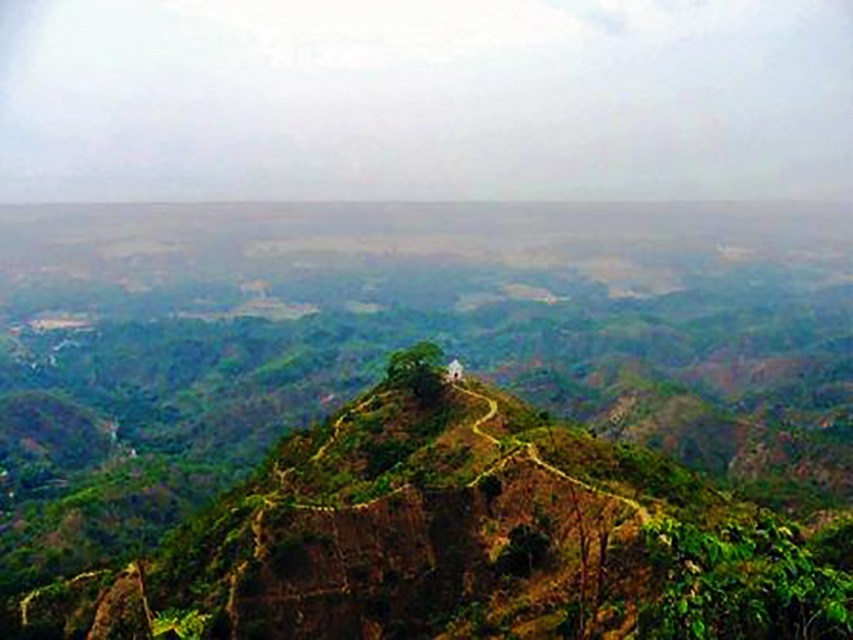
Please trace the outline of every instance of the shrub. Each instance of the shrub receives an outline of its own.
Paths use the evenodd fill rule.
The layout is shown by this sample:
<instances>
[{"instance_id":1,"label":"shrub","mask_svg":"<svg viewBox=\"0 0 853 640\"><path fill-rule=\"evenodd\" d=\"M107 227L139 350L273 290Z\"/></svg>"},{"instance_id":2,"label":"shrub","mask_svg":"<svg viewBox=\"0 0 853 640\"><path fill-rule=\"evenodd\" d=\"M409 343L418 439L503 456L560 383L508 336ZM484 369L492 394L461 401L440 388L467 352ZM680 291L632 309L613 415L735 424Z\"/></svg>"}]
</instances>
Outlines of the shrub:
<instances>
[{"instance_id":1,"label":"shrub","mask_svg":"<svg viewBox=\"0 0 853 640\"><path fill-rule=\"evenodd\" d=\"M478 486L487 498L488 502L492 501L502 493L502 484L499 478L491 473L482 477L478 483Z\"/></svg>"},{"instance_id":2,"label":"shrub","mask_svg":"<svg viewBox=\"0 0 853 640\"><path fill-rule=\"evenodd\" d=\"M511 575L519 577L528 577L534 568L540 565L546 559L550 546L550 540L548 536L527 524L522 524L513 528L510 533L510 542L499 554L496 564L497 572L501 575Z\"/></svg>"}]
</instances>

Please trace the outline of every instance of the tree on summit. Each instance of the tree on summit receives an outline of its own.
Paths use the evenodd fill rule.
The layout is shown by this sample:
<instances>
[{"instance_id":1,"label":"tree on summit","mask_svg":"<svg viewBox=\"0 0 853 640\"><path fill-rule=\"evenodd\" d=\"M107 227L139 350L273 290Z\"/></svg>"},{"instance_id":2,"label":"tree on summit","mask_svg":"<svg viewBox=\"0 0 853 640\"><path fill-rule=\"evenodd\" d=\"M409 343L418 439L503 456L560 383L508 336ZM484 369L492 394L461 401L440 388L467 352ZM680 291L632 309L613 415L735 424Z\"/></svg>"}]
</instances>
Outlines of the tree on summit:
<instances>
[{"instance_id":1,"label":"tree on summit","mask_svg":"<svg viewBox=\"0 0 853 640\"><path fill-rule=\"evenodd\" d=\"M443 370L440 364L444 356L443 350L435 344L427 341L422 341L409 349L395 352L391 355L387 369L387 380L391 385L411 390L421 403L426 403L438 399L444 390L443 375Z\"/></svg>"}]
</instances>

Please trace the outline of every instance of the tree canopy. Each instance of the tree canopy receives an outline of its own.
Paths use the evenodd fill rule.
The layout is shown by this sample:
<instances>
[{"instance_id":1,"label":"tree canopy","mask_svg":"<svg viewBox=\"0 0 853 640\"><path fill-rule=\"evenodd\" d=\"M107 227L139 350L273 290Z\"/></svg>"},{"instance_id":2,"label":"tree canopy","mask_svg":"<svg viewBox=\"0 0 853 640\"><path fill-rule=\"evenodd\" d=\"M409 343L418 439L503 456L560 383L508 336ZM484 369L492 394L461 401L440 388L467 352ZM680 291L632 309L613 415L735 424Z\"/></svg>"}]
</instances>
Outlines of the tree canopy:
<instances>
[{"instance_id":1,"label":"tree canopy","mask_svg":"<svg viewBox=\"0 0 853 640\"><path fill-rule=\"evenodd\" d=\"M434 343L426 341L421 341L409 349L395 352L391 355L387 368L387 381L394 386L410 389L421 402L428 402L437 399L444 389L443 370L440 364L444 356L443 350Z\"/></svg>"}]
</instances>

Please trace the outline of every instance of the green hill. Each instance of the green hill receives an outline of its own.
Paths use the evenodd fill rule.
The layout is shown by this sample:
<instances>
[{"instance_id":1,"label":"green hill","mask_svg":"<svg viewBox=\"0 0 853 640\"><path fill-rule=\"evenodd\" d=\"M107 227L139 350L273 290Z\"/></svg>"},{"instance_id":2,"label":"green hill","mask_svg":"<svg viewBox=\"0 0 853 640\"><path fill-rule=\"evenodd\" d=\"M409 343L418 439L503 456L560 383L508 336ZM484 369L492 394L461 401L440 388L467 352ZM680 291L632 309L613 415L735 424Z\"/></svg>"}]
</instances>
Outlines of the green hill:
<instances>
[{"instance_id":1,"label":"green hill","mask_svg":"<svg viewBox=\"0 0 853 640\"><path fill-rule=\"evenodd\" d=\"M4 636L58 637L89 634L91 638L159 637L266 638L554 637L845 638L853 631L853 581L835 565L821 566L812 553L799 527L717 489L711 482L660 454L635 445L609 443L579 429L555 422L502 391L471 379L454 386L443 384L434 349L420 347L393 357L385 381L311 431L287 435L250 480L169 536L154 556L137 560L124 569L86 575L39 590L9 605Z\"/></svg>"}]
</instances>

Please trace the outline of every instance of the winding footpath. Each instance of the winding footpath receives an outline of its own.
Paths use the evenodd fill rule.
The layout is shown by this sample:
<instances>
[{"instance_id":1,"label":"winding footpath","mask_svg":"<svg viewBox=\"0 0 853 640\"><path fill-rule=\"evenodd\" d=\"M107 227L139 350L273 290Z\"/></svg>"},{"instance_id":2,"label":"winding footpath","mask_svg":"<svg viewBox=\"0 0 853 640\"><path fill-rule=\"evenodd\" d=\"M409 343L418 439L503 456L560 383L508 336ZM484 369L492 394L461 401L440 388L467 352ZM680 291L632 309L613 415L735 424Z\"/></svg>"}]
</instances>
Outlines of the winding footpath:
<instances>
[{"instance_id":1,"label":"winding footpath","mask_svg":"<svg viewBox=\"0 0 853 640\"><path fill-rule=\"evenodd\" d=\"M323 457L328 449L338 439L344 420L352 414L359 412L376 399L384 397L388 392L370 396L359 404L351 411L346 411L335 421L332 434L328 441L309 459L313 462L315 462Z\"/></svg>"},{"instance_id":2,"label":"winding footpath","mask_svg":"<svg viewBox=\"0 0 853 640\"><path fill-rule=\"evenodd\" d=\"M471 427L473 433L488 440L494 445L500 447L501 443L498 439L483 431L480 427L487 422L496 416L498 411L498 405L497 401L484 395L463 388L457 385L453 385L455 389L473 397L486 401L489 405L489 409L488 413L473 423Z\"/></svg>"},{"instance_id":3,"label":"winding footpath","mask_svg":"<svg viewBox=\"0 0 853 640\"><path fill-rule=\"evenodd\" d=\"M482 478L501 469L523 449L531 461L550 473L587 490L620 502L632 508L645 525L651 518L649 511L637 501L596 487L569 475L542 459L536 444L522 441L512 435L510 441L512 445L506 452L502 451L497 460L476 477L468 486L476 486ZM498 402L490 397L454 384L454 389L488 404L489 411L470 425L471 432L501 450L506 446L507 440L502 441L482 429L485 424L497 416L499 409ZM262 504L250 521L250 529L255 547L254 554L257 559L262 559L266 551L263 542L263 521L268 509L279 507L279 502L268 495L261 495ZM380 395L368 397L353 410L345 412L334 422L332 434L310 459L312 463L321 460L339 437L345 421L352 413L360 411ZM244 560L230 576L230 587L226 610L236 631L239 614L236 604L238 582L249 563ZM154 628L154 616L149 606L145 590L145 578L142 566L133 561L125 571L136 578L149 628ZM20 613L23 626L28 626L30 606L41 590L36 589L20 602ZM387 494L347 508L356 510L365 509L389 496L407 490L411 485L404 485ZM293 504L296 509L324 512L334 512L342 510L336 507L305 504ZM282 471L274 466L274 472L283 484L288 475L296 471L294 466ZM76 577L71 582L99 575L104 572L89 572Z\"/></svg>"},{"instance_id":4,"label":"winding footpath","mask_svg":"<svg viewBox=\"0 0 853 640\"><path fill-rule=\"evenodd\" d=\"M467 486L474 487L485 476L491 474L500 469L523 449L531 460L540 467L564 480L600 495L605 496L629 506L635 511L644 525L651 517L647 509L637 501L600 489L571 476L543 460L535 444L521 441L517 437L512 437L512 446L507 452L502 452L496 462L488 467ZM455 390L488 403L488 412L471 424L470 429L477 436L486 440L492 445L501 449L506 444L482 429L483 425L493 419L499 412L498 402L492 398L454 384ZM258 510L249 524L254 541L256 558L261 559L266 551L263 542L263 521L267 508L275 508L280 503L264 494L262 507ZM244 561L231 576L230 592L226 609L235 629L237 628L238 611L236 605L236 593L239 580L247 565ZM317 462L325 456L329 448L339 437L346 418L353 412L346 412L335 421L332 434L327 442L309 459L313 462ZM387 494L364 503L353 505L347 509L362 510L392 495L406 490L411 485L404 485ZM305 504L292 504L293 508L321 512L335 512L342 510L336 507ZM275 467L274 472L283 483L287 476L296 471L294 466L283 471ZM371 396L355 407L354 412L360 411L370 403L376 396Z\"/></svg>"},{"instance_id":5,"label":"winding footpath","mask_svg":"<svg viewBox=\"0 0 853 640\"><path fill-rule=\"evenodd\" d=\"M481 478L492 473L501 468L521 449L525 449L530 459L540 467L561 478L594 493L611 498L629 506L637 513L642 523L645 524L652 519L648 509L635 500L598 488L571 476L542 459L537 446L533 443L524 443L513 436L513 443L518 446L480 474L468 486L475 486ZM472 424L471 428L473 433L488 440L491 444L500 447L501 441L481 429L482 425L492 419L498 412L498 402L482 394L454 385L455 389L470 396L488 402L489 406L489 412Z\"/></svg>"},{"instance_id":6,"label":"winding footpath","mask_svg":"<svg viewBox=\"0 0 853 640\"><path fill-rule=\"evenodd\" d=\"M41 593L51 586L50 585L39 588L32 591L19 603L22 627L27 627L29 624L29 610L34 598L38 597ZM110 572L107 570L98 570L96 571L91 571L80 574L73 578L68 580L68 584L73 584L86 579L100 577Z\"/></svg>"},{"instance_id":7,"label":"winding footpath","mask_svg":"<svg viewBox=\"0 0 853 640\"><path fill-rule=\"evenodd\" d=\"M501 454L497 461L488 467L469 483L469 487L476 486L482 478L502 468L522 450L526 451L529 458L537 465L549 472L584 489L626 504L637 513L644 524L652 518L647 509L637 501L603 490L571 476L542 459L537 446L533 443L523 442L513 436L512 441L513 446L507 451ZM489 408L487 412L471 424L470 429L475 435L486 440L493 446L500 448L506 445L497 438L483 430L482 426L498 415L499 407L495 399L454 384L455 390L487 403ZM251 529L255 545L255 556L261 558L265 551L262 538L263 520L267 510L276 508L280 502L266 495L262 495L263 506L256 513L250 522ZM317 462L325 456L330 446L336 442L340 435L345 421L351 414L362 410L378 396L371 396L364 400L351 412L345 412L335 421L332 434L327 442L310 458L311 462ZM347 508L358 510L365 509L389 496L406 490L409 485L404 485L387 494ZM292 507L301 510L332 513L338 511L338 507L296 503ZM274 470L283 483L287 476L295 471L295 466L284 471Z\"/></svg>"}]
</instances>

